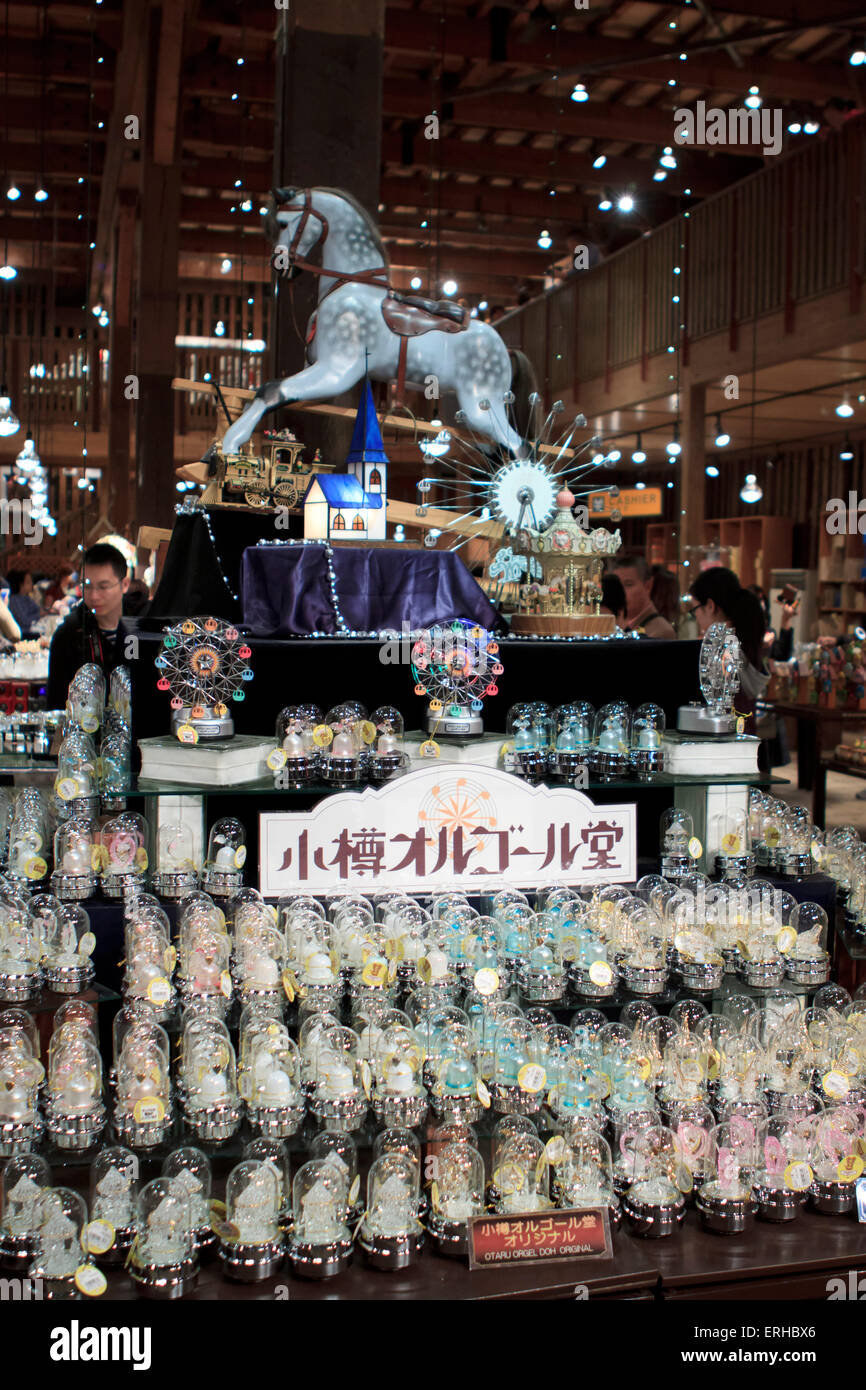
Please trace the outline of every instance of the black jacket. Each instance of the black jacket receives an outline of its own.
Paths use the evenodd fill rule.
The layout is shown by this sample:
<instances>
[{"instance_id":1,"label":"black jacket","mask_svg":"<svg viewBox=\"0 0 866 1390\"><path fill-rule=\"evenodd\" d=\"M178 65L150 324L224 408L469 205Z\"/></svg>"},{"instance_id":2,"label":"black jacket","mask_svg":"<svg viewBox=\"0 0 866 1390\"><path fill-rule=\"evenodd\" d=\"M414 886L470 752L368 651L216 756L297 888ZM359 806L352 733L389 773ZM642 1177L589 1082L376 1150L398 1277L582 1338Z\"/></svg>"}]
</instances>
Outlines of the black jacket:
<instances>
[{"instance_id":1,"label":"black jacket","mask_svg":"<svg viewBox=\"0 0 866 1390\"><path fill-rule=\"evenodd\" d=\"M112 648L103 640L93 613L81 602L56 630L50 643L47 693L48 709L61 709L65 707L69 684L81 665L92 663L101 667L107 677L118 666L124 663L124 651L125 639L131 629L129 622L123 619L119 622L117 641Z\"/></svg>"}]
</instances>

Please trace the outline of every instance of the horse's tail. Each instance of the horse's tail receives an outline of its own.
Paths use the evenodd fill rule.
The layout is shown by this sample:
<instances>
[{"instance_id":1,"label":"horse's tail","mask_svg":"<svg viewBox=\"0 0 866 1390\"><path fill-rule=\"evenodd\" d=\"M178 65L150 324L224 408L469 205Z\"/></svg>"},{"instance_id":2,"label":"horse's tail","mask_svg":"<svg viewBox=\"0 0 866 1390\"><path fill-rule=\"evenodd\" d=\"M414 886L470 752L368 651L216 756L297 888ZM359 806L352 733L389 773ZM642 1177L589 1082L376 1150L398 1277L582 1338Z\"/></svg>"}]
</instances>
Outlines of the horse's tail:
<instances>
[{"instance_id":1,"label":"horse's tail","mask_svg":"<svg viewBox=\"0 0 866 1390\"><path fill-rule=\"evenodd\" d=\"M531 361L520 349L508 348L511 365L511 386L515 399L512 409L514 427L523 439L531 439L537 431L536 415L538 406L530 402L530 395L537 391L537 378Z\"/></svg>"}]
</instances>

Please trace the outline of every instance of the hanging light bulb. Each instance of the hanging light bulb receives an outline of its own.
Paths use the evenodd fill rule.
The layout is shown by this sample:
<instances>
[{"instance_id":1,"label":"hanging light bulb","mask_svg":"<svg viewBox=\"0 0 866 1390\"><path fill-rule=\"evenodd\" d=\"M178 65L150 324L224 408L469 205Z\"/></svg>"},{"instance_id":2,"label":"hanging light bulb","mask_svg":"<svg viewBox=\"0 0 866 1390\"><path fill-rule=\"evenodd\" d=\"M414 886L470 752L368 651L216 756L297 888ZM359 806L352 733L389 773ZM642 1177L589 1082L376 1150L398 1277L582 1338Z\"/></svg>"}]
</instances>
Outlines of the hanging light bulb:
<instances>
[{"instance_id":1,"label":"hanging light bulb","mask_svg":"<svg viewBox=\"0 0 866 1390\"><path fill-rule=\"evenodd\" d=\"M866 64L866 48L862 43L858 43L852 50L849 55L849 64L853 66L860 66Z\"/></svg>"},{"instance_id":2,"label":"hanging light bulb","mask_svg":"<svg viewBox=\"0 0 866 1390\"><path fill-rule=\"evenodd\" d=\"M679 423L675 422L673 437L666 445L666 451L670 458L673 459L679 456L681 452L681 446L679 442Z\"/></svg>"},{"instance_id":3,"label":"hanging light bulb","mask_svg":"<svg viewBox=\"0 0 866 1390\"><path fill-rule=\"evenodd\" d=\"M438 458L448 453L450 446L451 437L449 432L443 429L438 432L436 436L422 440L419 446L422 453L429 457Z\"/></svg>"},{"instance_id":4,"label":"hanging light bulb","mask_svg":"<svg viewBox=\"0 0 866 1390\"><path fill-rule=\"evenodd\" d=\"M762 99L759 94L759 87L752 85L749 90L749 94L745 100L745 105L750 109L758 109L762 104Z\"/></svg>"},{"instance_id":5,"label":"hanging light bulb","mask_svg":"<svg viewBox=\"0 0 866 1390\"><path fill-rule=\"evenodd\" d=\"M632 463L637 464L642 464L646 462L647 455L642 446L641 433L637 434L637 445L631 456Z\"/></svg>"},{"instance_id":6,"label":"hanging light bulb","mask_svg":"<svg viewBox=\"0 0 866 1390\"><path fill-rule=\"evenodd\" d=\"M540 233L537 239L537 244L540 249L549 249L552 245L552 238L548 230L544 229Z\"/></svg>"},{"instance_id":7,"label":"hanging light bulb","mask_svg":"<svg viewBox=\"0 0 866 1390\"><path fill-rule=\"evenodd\" d=\"M596 157L593 162L593 168L598 169L603 168L607 161L607 157L603 154Z\"/></svg>"},{"instance_id":8,"label":"hanging light bulb","mask_svg":"<svg viewBox=\"0 0 866 1390\"><path fill-rule=\"evenodd\" d=\"M747 473L745 481L739 493L740 498L744 503L751 504L759 502L763 496L763 490L757 480L756 475Z\"/></svg>"},{"instance_id":9,"label":"hanging light bulb","mask_svg":"<svg viewBox=\"0 0 866 1390\"><path fill-rule=\"evenodd\" d=\"M20 426L20 422L11 405L11 399L7 393L7 389L4 385L0 390L0 437L8 437L16 433Z\"/></svg>"},{"instance_id":10,"label":"hanging light bulb","mask_svg":"<svg viewBox=\"0 0 866 1390\"><path fill-rule=\"evenodd\" d=\"M791 117L787 126L787 131L792 134L797 134L801 133L803 128L801 120L796 117Z\"/></svg>"},{"instance_id":11,"label":"hanging light bulb","mask_svg":"<svg viewBox=\"0 0 866 1390\"><path fill-rule=\"evenodd\" d=\"M812 135L817 134L820 128L819 122L813 120L809 120L804 123L803 129L805 134Z\"/></svg>"},{"instance_id":12,"label":"hanging light bulb","mask_svg":"<svg viewBox=\"0 0 866 1390\"><path fill-rule=\"evenodd\" d=\"M716 420L716 434L714 442L717 447L722 448L727 446L730 442L730 435L723 428L721 420L721 415L717 413Z\"/></svg>"},{"instance_id":13,"label":"hanging light bulb","mask_svg":"<svg viewBox=\"0 0 866 1390\"><path fill-rule=\"evenodd\" d=\"M410 288L417 290L421 288L422 282L421 276L417 275L413 275L410 280Z\"/></svg>"},{"instance_id":14,"label":"hanging light bulb","mask_svg":"<svg viewBox=\"0 0 866 1390\"><path fill-rule=\"evenodd\" d=\"M708 477L715 478L719 476L719 470L717 466L709 464L705 468L705 473Z\"/></svg>"},{"instance_id":15,"label":"hanging light bulb","mask_svg":"<svg viewBox=\"0 0 866 1390\"><path fill-rule=\"evenodd\" d=\"M846 432L843 448L840 451L839 456L840 460L849 461L853 459L854 453L848 433Z\"/></svg>"},{"instance_id":16,"label":"hanging light bulb","mask_svg":"<svg viewBox=\"0 0 866 1390\"><path fill-rule=\"evenodd\" d=\"M40 182L40 185L34 193L34 201L41 203L47 200L49 196L48 192Z\"/></svg>"},{"instance_id":17,"label":"hanging light bulb","mask_svg":"<svg viewBox=\"0 0 866 1390\"><path fill-rule=\"evenodd\" d=\"M214 332L216 336L224 336L226 331L224 322L220 319L215 326Z\"/></svg>"},{"instance_id":18,"label":"hanging light bulb","mask_svg":"<svg viewBox=\"0 0 866 1390\"><path fill-rule=\"evenodd\" d=\"M628 213L634 209L634 197L627 193L620 196L617 202L617 206L620 211Z\"/></svg>"},{"instance_id":19,"label":"hanging light bulb","mask_svg":"<svg viewBox=\"0 0 866 1390\"><path fill-rule=\"evenodd\" d=\"M843 418L850 418L854 413L853 407L850 404L846 396L840 404L836 408L836 414Z\"/></svg>"},{"instance_id":20,"label":"hanging light bulb","mask_svg":"<svg viewBox=\"0 0 866 1390\"><path fill-rule=\"evenodd\" d=\"M678 166L676 158L673 154L672 147L664 147L663 155L660 158L659 162L665 169L674 169Z\"/></svg>"},{"instance_id":21,"label":"hanging light bulb","mask_svg":"<svg viewBox=\"0 0 866 1390\"><path fill-rule=\"evenodd\" d=\"M18 200L21 196L20 190L15 183L14 179L10 179L6 194L8 200L13 202Z\"/></svg>"},{"instance_id":22,"label":"hanging light bulb","mask_svg":"<svg viewBox=\"0 0 866 1390\"><path fill-rule=\"evenodd\" d=\"M619 461L621 457L621 451L617 449L612 449L607 455L605 460L609 463L615 463Z\"/></svg>"},{"instance_id":23,"label":"hanging light bulb","mask_svg":"<svg viewBox=\"0 0 866 1390\"><path fill-rule=\"evenodd\" d=\"M606 196L598 202L598 210L602 211L606 211L610 210L612 206L612 200Z\"/></svg>"},{"instance_id":24,"label":"hanging light bulb","mask_svg":"<svg viewBox=\"0 0 866 1390\"><path fill-rule=\"evenodd\" d=\"M444 295L450 297L456 294L459 287L457 282L452 279L448 279L442 283L442 291Z\"/></svg>"},{"instance_id":25,"label":"hanging light bulb","mask_svg":"<svg viewBox=\"0 0 866 1390\"><path fill-rule=\"evenodd\" d=\"M653 177L654 181L662 181L666 180L667 176L666 170L662 169L658 169L654 172Z\"/></svg>"},{"instance_id":26,"label":"hanging light bulb","mask_svg":"<svg viewBox=\"0 0 866 1390\"><path fill-rule=\"evenodd\" d=\"M589 97L584 83L577 83L573 89L571 95L571 99L576 102L581 103L588 101Z\"/></svg>"},{"instance_id":27,"label":"hanging light bulb","mask_svg":"<svg viewBox=\"0 0 866 1390\"><path fill-rule=\"evenodd\" d=\"M41 460L36 450L35 443L32 437L28 435L25 439L22 449L16 458L16 466L24 473L41 467Z\"/></svg>"},{"instance_id":28,"label":"hanging light bulb","mask_svg":"<svg viewBox=\"0 0 866 1390\"><path fill-rule=\"evenodd\" d=\"M0 277L4 280L9 281L17 277L17 269L9 264L4 264L0 269Z\"/></svg>"}]
</instances>

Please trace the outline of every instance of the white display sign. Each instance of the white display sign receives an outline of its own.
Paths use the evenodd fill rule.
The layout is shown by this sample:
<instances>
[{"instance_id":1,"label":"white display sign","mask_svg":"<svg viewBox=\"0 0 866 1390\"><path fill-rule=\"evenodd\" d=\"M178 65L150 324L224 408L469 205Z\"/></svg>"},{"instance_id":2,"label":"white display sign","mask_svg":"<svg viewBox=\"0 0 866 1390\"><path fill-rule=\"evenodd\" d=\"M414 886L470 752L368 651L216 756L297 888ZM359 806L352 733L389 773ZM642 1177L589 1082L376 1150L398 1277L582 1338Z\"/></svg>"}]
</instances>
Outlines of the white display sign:
<instances>
[{"instance_id":1,"label":"white display sign","mask_svg":"<svg viewBox=\"0 0 866 1390\"><path fill-rule=\"evenodd\" d=\"M415 893L459 888L474 893L510 886L535 889L555 882L575 885L631 882L636 878L636 804L596 806L584 793L568 788L535 787L498 769L454 763L420 768L377 789L336 794L322 799L315 808L301 812L265 812L260 814L260 892L271 899L299 891L325 894L397 890Z\"/></svg>"}]
</instances>

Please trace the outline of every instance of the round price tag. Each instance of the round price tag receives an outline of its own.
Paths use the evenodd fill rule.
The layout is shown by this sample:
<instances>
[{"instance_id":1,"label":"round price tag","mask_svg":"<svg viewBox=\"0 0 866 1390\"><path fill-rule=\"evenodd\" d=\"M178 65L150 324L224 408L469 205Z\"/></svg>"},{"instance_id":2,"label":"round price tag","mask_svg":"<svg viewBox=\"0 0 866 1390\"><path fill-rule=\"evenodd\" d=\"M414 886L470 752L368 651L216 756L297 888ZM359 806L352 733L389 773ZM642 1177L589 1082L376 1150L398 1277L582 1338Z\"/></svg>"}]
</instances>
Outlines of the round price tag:
<instances>
[{"instance_id":1,"label":"round price tag","mask_svg":"<svg viewBox=\"0 0 866 1390\"><path fill-rule=\"evenodd\" d=\"M116 1234L114 1226L106 1220L100 1219L95 1219L86 1224L82 1233L82 1245L85 1251L97 1255L104 1254L113 1246Z\"/></svg>"},{"instance_id":2,"label":"round price tag","mask_svg":"<svg viewBox=\"0 0 866 1390\"><path fill-rule=\"evenodd\" d=\"M286 968L282 973L282 983L289 1003L293 1002L295 998L299 993L299 983L295 975L290 969Z\"/></svg>"},{"instance_id":3,"label":"round price tag","mask_svg":"<svg viewBox=\"0 0 866 1390\"><path fill-rule=\"evenodd\" d=\"M836 1069L831 1069L822 1076L822 1086L825 1093L832 1098L840 1100L847 1096L850 1086L850 1081L847 1075Z\"/></svg>"},{"instance_id":4,"label":"round price tag","mask_svg":"<svg viewBox=\"0 0 866 1390\"><path fill-rule=\"evenodd\" d=\"M848 1154L838 1163L837 1174L840 1182L854 1182L863 1174L865 1165L863 1158L855 1154Z\"/></svg>"},{"instance_id":5,"label":"round price tag","mask_svg":"<svg viewBox=\"0 0 866 1390\"><path fill-rule=\"evenodd\" d=\"M167 975L171 975L175 968L177 960L177 952L175 947L171 944L165 948L163 955L164 964Z\"/></svg>"},{"instance_id":6,"label":"round price tag","mask_svg":"<svg viewBox=\"0 0 866 1390\"><path fill-rule=\"evenodd\" d=\"M95 949L96 943L96 939L95 934L91 931L83 933L78 943L78 952L79 956L86 958L90 957Z\"/></svg>"},{"instance_id":7,"label":"round price tag","mask_svg":"<svg viewBox=\"0 0 866 1390\"><path fill-rule=\"evenodd\" d=\"M440 746L436 741L429 739L422 742L419 747L419 756L426 759L434 759L440 757Z\"/></svg>"},{"instance_id":8,"label":"round price tag","mask_svg":"<svg viewBox=\"0 0 866 1390\"><path fill-rule=\"evenodd\" d=\"M57 794L62 800L67 801L75 798L80 795L80 788L77 779L70 777L65 777L58 780L55 785L55 790Z\"/></svg>"},{"instance_id":9,"label":"round price tag","mask_svg":"<svg viewBox=\"0 0 866 1390\"><path fill-rule=\"evenodd\" d=\"M135 853L135 868L140 873L146 872L149 863L147 851L143 846L139 846Z\"/></svg>"},{"instance_id":10,"label":"round price tag","mask_svg":"<svg viewBox=\"0 0 866 1390\"><path fill-rule=\"evenodd\" d=\"M38 880L44 877L47 872L47 863L45 859L40 856L34 856L26 861L24 868L25 876L32 881Z\"/></svg>"},{"instance_id":11,"label":"round price tag","mask_svg":"<svg viewBox=\"0 0 866 1390\"><path fill-rule=\"evenodd\" d=\"M552 1166L556 1166L563 1162L565 1157L566 1149L565 1141L563 1135L554 1135L547 1142L545 1149L547 1160Z\"/></svg>"},{"instance_id":12,"label":"round price tag","mask_svg":"<svg viewBox=\"0 0 866 1390\"><path fill-rule=\"evenodd\" d=\"M247 855L247 850L245 845L240 845L236 850L234 856L234 863L236 868L239 869L243 868Z\"/></svg>"},{"instance_id":13,"label":"round price tag","mask_svg":"<svg viewBox=\"0 0 866 1390\"><path fill-rule=\"evenodd\" d=\"M784 1177L787 1187L794 1191L806 1191L813 1181L813 1172L811 1166L806 1161L793 1161L787 1165L784 1171Z\"/></svg>"},{"instance_id":14,"label":"round price tag","mask_svg":"<svg viewBox=\"0 0 866 1390\"><path fill-rule=\"evenodd\" d=\"M230 973L227 969L221 973L220 980L220 987L221 991L226 998L231 998L232 994L232 982Z\"/></svg>"},{"instance_id":15,"label":"round price tag","mask_svg":"<svg viewBox=\"0 0 866 1390\"><path fill-rule=\"evenodd\" d=\"M147 988L147 998L154 1004L160 1007L168 1003L171 997L171 986L168 980L163 977L157 977L149 982Z\"/></svg>"},{"instance_id":16,"label":"round price tag","mask_svg":"<svg viewBox=\"0 0 866 1390\"><path fill-rule=\"evenodd\" d=\"M364 967L361 974L362 982L369 987L380 988L384 986L388 978L388 962L372 958Z\"/></svg>"},{"instance_id":17,"label":"round price tag","mask_svg":"<svg viewBox=\"0 0 866 1390\"><path fill-rule=\"evenodd\" d=\"M269 753L266 759L266 764L271 771L278 771L287 763L287 755L286 751L280 748L276 748Z\"/></svg>"},{"instance_id":18,"label":"round price tag","mask_svg":"<svg viewBox=\"0 0 866 1390\"><path fill-rule=\"evenodd\" d=\"M795 946L797 939L797 934L795 929L790 926L784 926L776 935L775 940L777 948L781 954L787 954Z\"/></svg>"},{"instance_id":19,"label":"round price tag","mask_svg":"<svg viewBox=\"0 0 866 1390\"><path fill-rule=\"evenodd\" d=\"M332 729L327 725L322 724L315 727L312 736L313 742L316 747L323 748L329 746L334 737Z\"/></svg>"},{"instance_id":20,"label":"round price tag","mask_svg":"<svg viewBox=\"0 0 866 1390\"><path fill-rule=\"evenodd\" d=\"M475 974L473 982L478 993L484 997L488 997L495 994L499 987L499 976L495 968L485 967L478 970Z\"/></svg>"},{"instance_id":21,"label":"round price tag","mask_svg":"<svg viewBox=\"0 0 866 1390\"><path fill-rule=\"evenodd\" d=\"M692 1191L694 1183L693 1175L687 1164L681 1162L676 1165L674 1181L676 1186L681 1193L686 1194Z\"/></svg>"},{"instance_id":22,"label":"round price tag","mask_svg":"<svg viewBox=\"0 0 866 1390\"><path fill-rule=\"evenodd\" d=\"M521 1090L529 1094L536 1094L543 1089L546 1081L546 1073L544 1067L539 1064L527 1063L520 1070L518 1074L518 1084Z\"/></svg>"},{"instance_id":23,"label":"round price tag","mask_svg":"<svg viewBox=\"0 0 866 1390\"><path fill-rule=\"evenodd\" d=\"M103 1272L94 1266L88 1265L81 1265L75 1270L74 1282L79 1291L89 1297L99 1296L107 1290L107 1279Z\"/></svg>"},{"instance_id":24,"label":"round price tag","mask_svg":"<svg viewBox=\"0 0 866 1390\"><path fill-rule=\"evenodd\" d=\"M348 1192L348 1201L349 1205L354 1205L358 1197L360 1189L360 1175L356 1175L352 1182Z\"/></svg>"},{"instance_id":25,"label":"round price tag","mask_svg":"<svg viewBox=\"0 0 866 1390\"><path fill-rule=\"evenodd\" d=\"M177 729L177 737L179 742L186 745L195 745L199 740L199 734L192 724L188 723L183 723Z\"/></svg>"},{"instance_id":26,"label":"round price tag","mask_svg":"<svg viewBox=\"0 0 866 1390\"><path fill-rule=\"evenodd\" d=\"M602 960L596 960L590 965L588 973L591 982L600 987L605 987L611 984L613 977L613 972L609 963Z\"/></svg>"},{"instance_id":27,"label":"round price tag","mask_svg":"<svg viewBox=\"0 0 866 1390\"><path fill-rule=\"evenodd\" d=\"M692 836L688 842L688 856L694 860L701 858L703 851L702 843L697 836Z\"/></svg>"},{"instance_id":28,"label":"round price tag","mask_svg":"<svg viewBox=\"0 0 866 1390\"><path fill-rule=\"evenodd\" d=\"M488 1088L482 1078L476 1079L476 1094L479 1101L484 1109L489 1109L492 1103L492 1099Z\"/></svg>"},{"instance_id":29,"label":"round price tag","mask_svg":"<svg viewBox=\"0 0 866 1390\"><path fill-rule=\"evenodd\" d=\"M161 1122L165 1116L165 1107L161 1098L155 1096L143 1097L135 1102L133 1109L134 1120L139 1124L149 1124Z\"/></svg>"}]
</instances>

